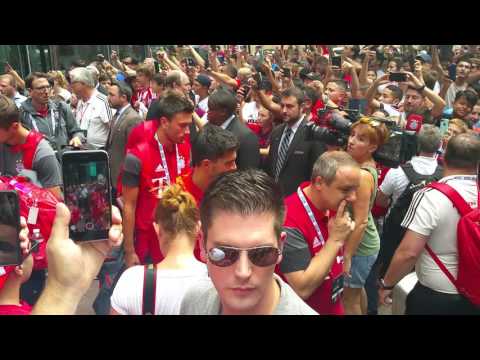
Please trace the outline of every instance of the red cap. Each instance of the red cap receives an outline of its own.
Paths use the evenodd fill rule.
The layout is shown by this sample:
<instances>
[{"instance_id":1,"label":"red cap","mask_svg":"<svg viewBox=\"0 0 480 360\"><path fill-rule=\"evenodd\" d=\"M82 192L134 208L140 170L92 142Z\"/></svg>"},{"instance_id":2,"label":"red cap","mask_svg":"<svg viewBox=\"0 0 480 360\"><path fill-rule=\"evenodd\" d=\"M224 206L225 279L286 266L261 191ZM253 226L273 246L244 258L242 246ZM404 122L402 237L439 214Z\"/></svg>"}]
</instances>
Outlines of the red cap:
<instances>
[{"instance_id":1,"label":"red cap","mask_svg":"<svg viewBox=\"0 0 480 360\"><path fill-rule=\"evenodd\" d=\"M15 267L16 266L0 266L0 290L2 289L7 279L9 274L14 271Z\"/></svg>"}]
</instances>

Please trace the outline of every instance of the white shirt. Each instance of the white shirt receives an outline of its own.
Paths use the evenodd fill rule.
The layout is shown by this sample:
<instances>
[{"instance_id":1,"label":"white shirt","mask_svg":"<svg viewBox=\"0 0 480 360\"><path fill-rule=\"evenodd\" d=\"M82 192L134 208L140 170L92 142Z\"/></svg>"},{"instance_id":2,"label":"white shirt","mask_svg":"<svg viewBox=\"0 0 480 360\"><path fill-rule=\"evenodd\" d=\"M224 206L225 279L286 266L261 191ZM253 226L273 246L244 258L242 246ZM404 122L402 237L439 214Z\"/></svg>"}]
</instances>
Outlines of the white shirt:
<instances>
[{"instance_id":1,"label":"white shirt","mask_svg":"<svg viewBox=\"0 0 480 360\"><path fill-rule=\"evenodd\" d=\"M225 121L222 125L220 125L223 129L227 129L227 128L235 117L234 113L233 115L226 120Z\"/></svg>"},{"instance_id":2,"label":"white shirt","mask_svg":"<svg viewBox=\"0 0 480 360\"><path fill-rule=\"evenodd\" d=\"M196 260L188 269L164 270L157 270L156 287L155 315L178 315L180 312L180 306L184 296L188 289L198 282L208 279L208 275L206 265ZM126 270L121 276L115 288L111 298L111 305L114 310L120 314L125 315L142 315L144 268L143 266L135 266Z\"/></svg>"},{"instance_id":3,"label":"white shirt","mask_svg":"<svg viewBox=\"0 0 480 360\"><path fill-rule=\"evenodd\" d=\"M454 81L449 87L446 93L445 97L446 107L448 108L452 108L457 92L466 90L468 86L468 85L467 81L463 86L457 86Z\"/></svg>"},{"instance_id":4,"label":"white shirt","mask_svg":"<svg viewBox=\"0 0 480 360\"><path fill-rule=\"evenodd\" d=\"M405 190L409 183L408 179L402 168L400 166L396 168L388 171L380 187L380 191L387 196L392 196L391 208L396 202L400 196ZM414 156L411 160L412 168L418 173L422 175L431 175L435 172L437 165L437 161L434 157Z\"/></svg>"},{"instance_id":5,"label":"white shirt","mask_svg":"<svg viewBox=\"0 0 480 360\"><path fill-rule=\"evenodd\" d=\"M78 102L76 114L76 119L79 125L82 130L87 130L87 143L91 144L98 148L105 146L108 137L109 127L109 122L112 120L113 114L112 110L109 105L107 97L99 92L95 89L89 100L85 102L80 99Z\"/></svg>"},{"instance_id":6,"label":"white shirt","mask_svg":"<svg viewBox=\"0 0 480 360\"><path fill-rule=\"evenodd\" d=\"M201 109L205 114L208 112L208 98L209 98L208 96L202 100L198 101L197 107Z\"/></svg>"},{"instance_id":7,"label":"white shirt","mask_svg":"<svg viewBox=\"0 0 480 360\"><path fill-rule=\"evenodd\" d=\"M14 96L13 99L14 102L18 109L20 109L21 104L28 98L22 95L16 91Z\"/></svg>"},{"instance_id":8,"label":"white shirt","mask_svg":"<svg viewBox=\"0 0 480 360\"><path fill-rule=\"evenodd\" d=\"M435 253L455 278L457 277L458 263L457 236L457 224L461 216L448 198L437 190L429 188L425 188L414 194L413 199L405 218L401 225L415 232L428 237L428 244ZM414 268L421 284L435 291L450 294L457 294L458 292L455 287L434 261L424 248ZM472 208L477 208L477 190L476 177L464 175L469 179L462 179L461 175L445 177L439 181L450 185L461 195Z\"/></svg>"},{"instance_id":9,"label":"white shirt","mask_svg":"<svg viewBox=\"0 0 480 360\"><path fill-rule=\"evenodd\" d=\"M245 104L242 110L242 116L244 120L248 123L256 123L258 118L258 114L259 110L255 101L253 101Z\"/></svg>"}]
</instances>

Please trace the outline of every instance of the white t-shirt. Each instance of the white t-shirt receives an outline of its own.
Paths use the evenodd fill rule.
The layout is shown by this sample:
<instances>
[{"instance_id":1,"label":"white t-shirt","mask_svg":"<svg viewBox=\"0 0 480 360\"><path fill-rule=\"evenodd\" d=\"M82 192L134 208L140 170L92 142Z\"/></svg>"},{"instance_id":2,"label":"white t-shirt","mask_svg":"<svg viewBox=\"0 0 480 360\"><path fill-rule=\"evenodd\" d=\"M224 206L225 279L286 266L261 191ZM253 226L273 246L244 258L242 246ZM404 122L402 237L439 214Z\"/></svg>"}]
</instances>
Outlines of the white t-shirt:
<instances>
[{"instance_id":1,"label":"white t-shirt","mask_svg":"<svg viewBox=\"0 0 480 360\"><path fill-rule=\"evenodd\" d=\"M458 86L454 83L451 84L448 89L445 96L446 108L452 108L457 92L466 90L468 86L468 83L464 82L466 83L462 86Z\"/></svg>"},{"instance_id":2,"label":"white t-shirt","mask_svg":"<svg viewBox=\"0 0 480 360\"><path fill-rule=\"evenodd\" d=\"M113 115L112 109L110 108L107 97L99 92L95 89L89 100L85 102L80 99L78 102L76 113L76 119L79 125L82 130L87 130L87 143L91 144L99 148L105 146L108 136L109 128L109 124L112 119Z\"/></svg>"},{"instance_id":3,"label":"white t-shirt","mask_svg":"<svg viewBox=\"0 0 480 360\"><path fill-rule=\"evenodd\" d=\"M180 311L180 306L184 295L191 286L202 280L208 279L208 275L206 265L196 260L188 269L179 269L171 270L163 269L157 270L156 296L155 311L155 315L178 315ZM114 290L111 300L111 305L114 310L120 314L125 315L142 315L143 282L144 278L144 266L135 266L126 270L120 278Z\"/></svg>"},{"instance_id":4,"label":"white t-shirt","mask_svg":"<svg viewBox=\"0 0 480 360\"><path fill-rule=\"evenodd\" d=\"M256 123L258 118L258 114L259 110L255 101L253 101L245 104L242 111L242 116L246 123Z\"/></svg>"},{"instance_id":5,"label":"white t-shirt","mask_svg":"<svg viewBox=\"0 0 480 360\"><path fill-rule=\"evenodd\" d=\"M208 98L209 98L208 96L202 100L198 101L197 107L202 110L202 111L205 115L208 111Z\"/></svg>"},{"instance_id":6,"label":"white t-shirt","mask_svg":"<svg viewBox=\"0 0 480 360\"><path fill-rule=\"evenodd\" d=\"M405 190L409 183L408 179L402 168L400 166L396 168L389 170L380 187L380 191L388 196L392 196L391 206L393 206L401 195ZM412 168L418 173L422 175L431 175L435 172L437 165L437 160L431 157L415 156L411 160Z\"/></svg>"},{"instance_id":7,"label":"white t-shirt","mask_svg":"<svg viewBox=\"0 0 480 360\"><path fill-rule=\"evenodd\" d=\"M429 188L424 188L414 194L412 202L402 224L403 227L428 237L428 244L454 277L457 277L458 254L457 245L457 225L460 215L449 199L439 191ZM421 284L435 291L450 294L457 294L458 292L455 287L434 261L425 248L416 263L415 270ZM445 177L439 181L451 185L467 202L473 209L478 207L476 176L463 175Z\"/></svg>"}]
</instances>

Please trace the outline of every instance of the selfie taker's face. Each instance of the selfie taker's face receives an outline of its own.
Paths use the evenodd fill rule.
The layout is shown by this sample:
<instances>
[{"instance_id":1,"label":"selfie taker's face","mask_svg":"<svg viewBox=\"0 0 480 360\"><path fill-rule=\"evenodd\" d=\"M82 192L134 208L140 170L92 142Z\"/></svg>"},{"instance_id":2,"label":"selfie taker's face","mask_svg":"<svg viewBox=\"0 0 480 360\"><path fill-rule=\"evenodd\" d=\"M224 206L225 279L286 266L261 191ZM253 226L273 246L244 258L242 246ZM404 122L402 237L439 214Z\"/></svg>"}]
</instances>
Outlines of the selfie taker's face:
<instances>
[{"instance_id":1,"label":"selfie taker's face","mask_svg":"<svg viewBox=\"0 0 480 360\"><path fill-rule=\"evenodd\" d=\"M275 264L265 267L256 266L251 263L246 252L242 251L238 259L234 264L224 267L215 266L207 259L207 264L209 275L212 280L219 295L224 308L228 308L229 312L244 314L252 313L260 306L265 294L273 284L273 275ZM217 211L209 229L206 245L207 251L216 246L227 246L241 248L250 248L260 246L279 246L274 230L274 216L270 213L266 213L244 216L234 213ZM281 255L277 262L281 261Z\"/></svg>"}]
</instances>

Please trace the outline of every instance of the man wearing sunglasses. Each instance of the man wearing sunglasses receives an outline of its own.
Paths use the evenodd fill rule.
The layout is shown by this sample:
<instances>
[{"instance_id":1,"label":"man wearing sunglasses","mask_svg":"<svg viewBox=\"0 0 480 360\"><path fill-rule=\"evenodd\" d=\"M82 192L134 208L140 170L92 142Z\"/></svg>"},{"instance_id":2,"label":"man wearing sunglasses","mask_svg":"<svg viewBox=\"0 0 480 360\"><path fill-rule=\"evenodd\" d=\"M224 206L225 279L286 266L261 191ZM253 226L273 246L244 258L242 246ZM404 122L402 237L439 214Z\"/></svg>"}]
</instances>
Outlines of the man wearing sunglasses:
<instances>
[{"instance_id":1,"label":"man wearing sunglasses","mask_svg":"<svg viewBox=\"0 0 480 360\"><path fill-rule=\"evenodd\" d=\"M326 152L316 160L313 168L311 180L300 185L295 193L286 198L287 217L284 226L287 236L283 253L283 259L277 268L296 292L316 311L323 315L343 315L344 311L341 299L341 294L343 290L343 245L355 226L347 210L347 204L356 200L356 192L360 183L360 168L350 155L342 151ZM336 215L332 216L328 211L336 211Z\"/></svg>"},{"instance_id":2,"label":"man wearing sunglasses","mask_svg":"<svg viewBox=\"0 0 480 360\"><path fill-rule=\"evenodd\" d=\"M183 299L180 314L201 315L259 315L316 314L281 278L274 273L275 266L282 260L282 249L286 234L281 230L285 212L281 190L274 180L261 171L251 169L244 171L226 173L211 184L205 194L200 208L204 247L207 254L207 265L210 278L190 289Z\"/></svg>"}]
</instances>

